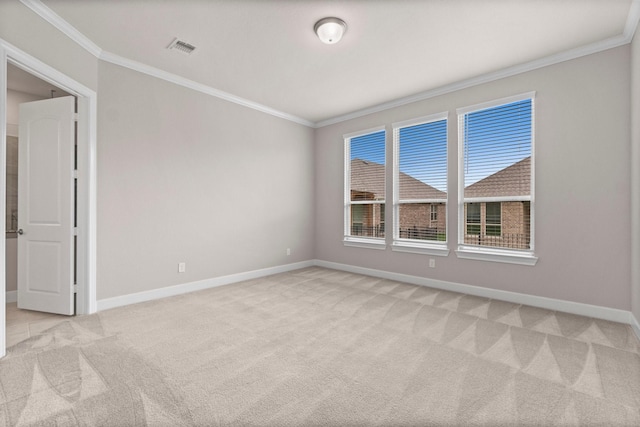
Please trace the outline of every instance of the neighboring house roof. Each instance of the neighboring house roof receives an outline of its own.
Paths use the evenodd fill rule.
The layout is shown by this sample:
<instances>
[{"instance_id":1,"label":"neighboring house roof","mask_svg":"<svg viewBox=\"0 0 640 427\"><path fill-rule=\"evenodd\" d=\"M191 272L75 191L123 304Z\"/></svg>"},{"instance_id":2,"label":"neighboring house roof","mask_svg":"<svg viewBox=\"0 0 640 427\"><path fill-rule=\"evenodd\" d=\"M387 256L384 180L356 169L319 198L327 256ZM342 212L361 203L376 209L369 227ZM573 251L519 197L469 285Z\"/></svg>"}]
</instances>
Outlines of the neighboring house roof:
<instances>
[{"instance_id":1,"label":"neighboring house roof","mask_svg":"<svg viewBox=\"0 0 640 427\"><path fill-rule=\"evenodd\" d=\"M351 163L351 190L361 192L373 193L376 199L383 199L385 186L385 169L384 165L359 159L354 159ZM446 193L435 188L402 172L400 174L400 199L441 199L446 200Z\"/></svg>"},{"instance_id":2,"label":"neighboring house roof","mask_svg":"<svg viewBox=\"0 0 640 427\"><path fill-rule=\"evenodd\" d=\"M530 195L531 177L531 158L527 157L522 160L495 173L465 188L465 197L490 197L521 196Z\"/></svg>"}]
</instances>

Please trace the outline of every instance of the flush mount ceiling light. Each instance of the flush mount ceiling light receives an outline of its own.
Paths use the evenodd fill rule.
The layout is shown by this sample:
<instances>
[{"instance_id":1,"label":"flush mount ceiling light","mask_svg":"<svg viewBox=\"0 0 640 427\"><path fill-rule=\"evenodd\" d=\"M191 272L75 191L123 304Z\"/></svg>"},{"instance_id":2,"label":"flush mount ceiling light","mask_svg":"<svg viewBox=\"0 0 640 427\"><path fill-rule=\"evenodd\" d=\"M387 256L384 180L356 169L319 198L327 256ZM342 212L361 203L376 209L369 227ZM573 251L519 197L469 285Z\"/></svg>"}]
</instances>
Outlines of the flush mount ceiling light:
<instances>
[{"instance_id":1,"label":"flush mount ceiling light","mask_svg":"<svg viewBox=\"0 0 640 427\"><path fill-rule=\"evenodd\" d=\"M346 31L347 27L345 22L338 18L332 17L328 17L318 21L314 27L314 31L322 42L328 44L334 44L340 41L340 40Z\"/></svg>"}]
</instances>

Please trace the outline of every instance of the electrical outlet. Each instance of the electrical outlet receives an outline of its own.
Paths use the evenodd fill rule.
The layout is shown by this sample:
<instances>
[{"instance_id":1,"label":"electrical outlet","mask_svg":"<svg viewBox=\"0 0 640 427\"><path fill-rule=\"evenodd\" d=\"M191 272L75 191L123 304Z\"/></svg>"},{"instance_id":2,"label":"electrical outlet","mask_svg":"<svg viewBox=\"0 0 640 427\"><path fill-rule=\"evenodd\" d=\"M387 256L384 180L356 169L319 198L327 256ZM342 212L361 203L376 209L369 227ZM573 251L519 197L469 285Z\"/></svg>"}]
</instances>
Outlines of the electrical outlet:
<instances>
[{"instance_id":1,"label":"electrical outlet","mask_svg":"<svg viewBox=\"0 0 640 427\"><path fill-rule=\"evenodd\" d=\"M429 267L431 268L435 268L435 260L434 258L430 258L429 261Z\"/></svg>"},{"instance_id":2,"label":"electrical outlet","mask_svg":"<svg viewBox=\"0 0 640 427\"><path fill-rule=\"evenodd\" d=\"M291 250L292 249L288 248L286 250L286 255L289 256L291 255Z\"/></svg>"},{"instance_id":3,"label":"electrical outlet","mask_svg":"<svg viewBox=\"0 0 640 427\"><path fill-rule=\"evenodd\" d=\"M178 271L179 273L183 273L186 272L186 263L184 262L180 262L178 265Z\"/></svg>"}]
</instances>

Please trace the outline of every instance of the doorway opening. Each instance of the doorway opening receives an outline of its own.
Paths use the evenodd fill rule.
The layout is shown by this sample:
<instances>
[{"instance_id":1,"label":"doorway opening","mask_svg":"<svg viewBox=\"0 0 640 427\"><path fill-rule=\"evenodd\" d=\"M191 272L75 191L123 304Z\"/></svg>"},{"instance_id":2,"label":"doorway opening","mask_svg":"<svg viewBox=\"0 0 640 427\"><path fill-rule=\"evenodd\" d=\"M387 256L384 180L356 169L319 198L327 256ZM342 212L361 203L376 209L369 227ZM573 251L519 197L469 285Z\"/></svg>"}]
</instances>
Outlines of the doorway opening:
<instances>
[{"instance_id":1,"label":"doorway opening","mask_svg":"<svg viewBox=\"0 0 640 427\"><path fill-rule=\"evenodd\" d=\"M76 180L72 178L77 166L77 142L74 119L77 114L77 99L62 89L36 77L12 64L7 64L7 106L5 228L5 284L8 304L17 300L17 308L71 315L75 313L74 285L77 281L76 267L77 263L73 229L76 225ZM60 219L29 227L30 220L26 216L38 215L36 222L43 223L42 210L50 210L64 212L66 233L56 233L63 241L51 240L51 227L61 228L56 224ZM60 126L51 128L42 136L43 124L54 119L50 105L58 103L57 98L62 98L67 108L63 112L67 122L66 141L61 140L57 135L66 134ZM20 314L19 310L7 310L7 326L16 320L9 318L9 314L22 318L28 317L26 313ZM50 151L52 146L63 146L68 158L62 162L58 159L62 153L58 150ZM32 133L37 132L42 135L35 138L29 135L21 142L20 132ZM57 248L66 247L67 255L56 252L56 243L64 243ZM66 176L70 179L68 185L58 183ZM55 288L61 289L63 295L56 297ZM57 169L62 164L69 170L61 171ZM71 187L60 193L56 190L62 187ZM42 200L56 194L53 200ZM39 161L32 160L43 156L47 157ZM66 280L59 281L60 272ZM7 330L9 340L13 331ZM33 117L34 111L38 113L40 117ZM56 217L60 217L54 212L48 212ZM35 122L21 120L29 118Z\"/></svg>"},{"instance_id":2,"label":"doorway opening","mask_svg":"<svg viewBox=\"0 0 640 427\"><path fill-rule=\"evenodd\" d=\"M8 72L14 73L14 67L56 88L54 93L49 92L49 98L67 94L75 97L77 140L77 150L74 150L77 161L77 188L74 204L77 219L74 242L76 257L75 277L77 282L76 295L76 314L81 315L96 312L96 164L96 124L97 110L96 93L82 84L6 42L0 38L0 194L5 191L7 183L7 138L16 134L13 124L8 122ZM0 358L6 354L6 300L12 298L12 293L7 294L7 285L4 274L0 274ZM12 231L11 210L5 196L0 198L0 203L7 214L0 226L0 232ZM0 264L9 260L5 253L5 246L0 245ZM16 89L12 81L11 86Z\"/></svg>"}]
</instances>

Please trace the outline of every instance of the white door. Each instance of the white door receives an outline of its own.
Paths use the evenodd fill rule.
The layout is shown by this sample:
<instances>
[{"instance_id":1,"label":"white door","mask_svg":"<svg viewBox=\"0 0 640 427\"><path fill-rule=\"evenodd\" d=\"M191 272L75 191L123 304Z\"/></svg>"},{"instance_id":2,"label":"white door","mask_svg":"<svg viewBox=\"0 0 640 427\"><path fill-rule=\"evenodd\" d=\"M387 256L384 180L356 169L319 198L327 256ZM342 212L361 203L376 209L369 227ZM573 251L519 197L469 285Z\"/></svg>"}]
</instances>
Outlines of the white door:
<instances>
[{"instance_id":1,"label":"white door","mask_svg":"<svg viewBox=\"0 0 640 427\"><path fill-rule=\"evenodd\" d=\"M18 216L18 308L70 315L74 314L74 247L73 243L74 221L74 179L73 175L75 151L74 97L70 96L20 104L19 121Z\"/></svg>"}]
</instances>

